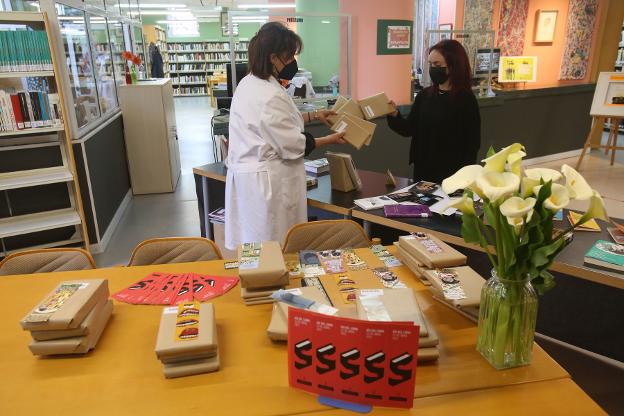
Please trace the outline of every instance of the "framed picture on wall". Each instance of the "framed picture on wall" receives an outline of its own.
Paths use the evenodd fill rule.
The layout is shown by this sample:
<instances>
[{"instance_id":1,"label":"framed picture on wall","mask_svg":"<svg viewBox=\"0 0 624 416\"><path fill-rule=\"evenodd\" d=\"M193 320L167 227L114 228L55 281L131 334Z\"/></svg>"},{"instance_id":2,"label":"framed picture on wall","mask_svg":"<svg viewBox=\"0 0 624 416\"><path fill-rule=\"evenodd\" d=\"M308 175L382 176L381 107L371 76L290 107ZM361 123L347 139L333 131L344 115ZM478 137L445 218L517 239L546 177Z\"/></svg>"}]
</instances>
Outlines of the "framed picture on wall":
<instances>
[{"instance_id":1,"label":"framed picture on wall","mask_svg":"<svg viewBox=\"0 0 624 416\"><path fill-rule=\"evenodd\" d=\"M377 20L377 55L410 54L412 53L412 20Z\"/></svg>"},{"instance_id":2,"label":"framed picture on wall","mask_svg":"<svg viewBox=\"0 0 624 416\"><path fill-rule=\"evenodd\" d=\"M590 111L590 115L595 116L624 117L624 74L617 72L601 72L598 79Z\"/></svg>"},{"instance_id":3,"label":"framed picture on wall","mask_svg":"<svg viewBox=\"0 0 624 416\"><path fill-rule=\"evenodd\" d=\"M534 37L533 41L536 43L552 43L554 40L556 23L558 11L556 10L538 10L536 14Z\"/></svg>"},{"instance_id":4,"label":"framed picture on wall","mask_svg":"<svg viewBox=\"0 0 624 416\"><path fill-rule=\"evenodd\" d=\"M451 23L445 23L443 24L439 24L439 30L446 30L450 31L453 30L453 24ZM440 40L451 39L452 39L452 33L440 33Z\"/></svg>"}]
</instances>

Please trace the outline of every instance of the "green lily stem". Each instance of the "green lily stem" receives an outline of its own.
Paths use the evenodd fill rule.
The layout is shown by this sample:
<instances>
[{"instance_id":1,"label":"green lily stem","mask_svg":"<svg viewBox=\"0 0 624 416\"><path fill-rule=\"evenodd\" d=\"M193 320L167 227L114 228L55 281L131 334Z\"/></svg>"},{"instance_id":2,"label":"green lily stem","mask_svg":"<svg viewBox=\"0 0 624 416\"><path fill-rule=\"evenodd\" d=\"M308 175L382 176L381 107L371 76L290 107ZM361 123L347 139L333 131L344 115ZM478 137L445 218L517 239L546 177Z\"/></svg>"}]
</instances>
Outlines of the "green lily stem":
<instances>
[{"instance_id":1,"label":"green lily stem","mask_svg":"<svg viewBox=\"0 0 624 416\"><path fill-rule=\"evenodd\" d=\"M484 232L479 234L480 245L483 247L491 263L493 268L498 268L498 265L489 249L489 245L487 239L483 235L487 232L487 228L481 219L477 217L477 221L479 225L479 228L484 230Z\"/></svg>"}]
</instances>

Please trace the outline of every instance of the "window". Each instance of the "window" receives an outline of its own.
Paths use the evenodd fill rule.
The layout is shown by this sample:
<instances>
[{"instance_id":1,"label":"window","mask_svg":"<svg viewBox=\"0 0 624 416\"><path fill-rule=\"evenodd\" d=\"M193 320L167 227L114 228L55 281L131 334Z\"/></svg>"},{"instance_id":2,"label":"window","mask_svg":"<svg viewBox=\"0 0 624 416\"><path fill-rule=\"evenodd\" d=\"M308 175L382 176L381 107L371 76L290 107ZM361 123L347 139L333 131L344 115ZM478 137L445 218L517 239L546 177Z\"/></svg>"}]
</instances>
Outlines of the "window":
<instances>
[{"instance_id":1,"label":"window","mask_svg":"<svg viewBox=\"0 0 624 416\"><path fill-rule=\"evenodd\" d=\"M88 15L89 19L91 45L94 61L94 70L96 77L96 83L99 100L100 110L102 114L106 114L117 107L117 102L115 82L113 71L113 63L106 19L100 16Z\"/></svg>"}]
</instances>

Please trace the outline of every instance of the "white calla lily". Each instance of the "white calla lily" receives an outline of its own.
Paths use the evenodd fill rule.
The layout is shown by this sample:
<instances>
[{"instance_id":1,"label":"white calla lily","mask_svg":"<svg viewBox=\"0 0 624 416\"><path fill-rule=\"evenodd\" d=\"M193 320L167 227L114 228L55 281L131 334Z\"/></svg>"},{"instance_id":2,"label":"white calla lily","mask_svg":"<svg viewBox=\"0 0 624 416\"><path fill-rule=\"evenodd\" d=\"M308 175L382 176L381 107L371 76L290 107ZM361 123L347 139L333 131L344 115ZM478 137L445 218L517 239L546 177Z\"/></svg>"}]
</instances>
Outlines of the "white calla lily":
<instances>
[{"instance_id":1,"label":"white calla lily","mask_svg":"<svg viewBox=\"0 0 624 416\"><path fill-rule=\"evenodd\" d=\"M543 206L547 209L554 212L566 207L570 203L570 198L568 190L565 186L559 184L553 183L551 186L551 193L549 197L544 201ZM541 186L536 186L533 190L535 195L539 195L539 191L543 185L539 185Z\"/></svg>"},{"instance_id":2,"label":"white calla lily","mask_svg":"<svg viewBox=\"0 0 624 416\"><path fill-rule=\"evenodd\" d=\"M520 183L520 178L515 174L508 172L501 172L490 171L478 176L475 183L481 190L486 198L488 198L491 202L495 202L503 197L511 194L517 191Z\"/></svg>"},{"instance_id":3,"label":"white calla lily","mask_svg":"<svg viewBox=\"0 0 624 416\"><path fill-rule=\"evenodd\" d=\"M509 166L509 171L517 175L521 175L521 164L522 160L526 155L525 151L519 150L509 154L507 158L507 162Z\"/></svg>"},{"instance_id":4,"label":"white calla lily","mask_svg":"<svg viewBox=\"0 0 624 416\"><path fill-rule=\"evenodd\" d=\"M563 174L566 179L566 186L568 189L571 198L579 200L587 200L593 196L593 191L592 189L582 175L581 175L574 169L568 165L564 164L561 169Z\"/></svg>"},{"instance_id":5,"label":"white calla lily","mask_svg":"<svg viewBox=\"0 0 624 416\"><path fill-rule=\"evenodd\" d=\"M521 179L521 192L520 192L523 198L526 198L532 195L533 195L533 190L536 186L540 185L540 181L523 176Z\"/></svg>"},{"instance_id":6,"label":"white calla lily","mask_svg":"<svg viewBox=\"0 0 624 416\"><path fill-rule=\"evenodd\" d=\"M593 218L600 219L604 221L610 221L606 211L603 199L599 193L594 190L590 200L589 208L580 221L585 222Z\"/></svg>"},{"instance_id":7,"label":"white calla lily","mask_svg":"<svg viewBox=\"0 0 624 416\"><path fill-rule=\"evenodd\" d=\"M501 173L504 172L506 163L509 155L517 152L524 149L523 145L519 143L515 143L511 145L504 148L497 153L487 158L482 160L485 164L484 168L486 172L497 172Z\"/></svg>"},{"instance_id":8,"label":"white calla lily","mask_svg":"<svg viewBox=\"0 0 624 416\"><path fill-rule=\"evenodd\" d=\"M532 217L534 211L532 208L527 214L526 219L525 219L521 217L507 217L507 222L514 227L514 231L518 234L520 233L521 228L524 224L529 223Z\"/></svg>"},{"instance_id":9,"label":"white calla lily","mask_svg":"<svg viewBox=\"0 0 624 416\"><path fill-rule=\"evenodd\" d=\"M530 169L525 169L525 175L529 178L535 180L539 183L541 178L545 183L549 181L555 182L559 181L562 177L560 172L556 170L547 168L534 168Z\"/></svg>"},{"instance_id":10,"label":"white calla lily","mask_svg":"<svg viewBox=\"0 0 624 416\"><path fill-rule=\"evenodd\" d=\"M525 217L528 213L532 211L534 207L536 202L536 198L529 198L525 199L518 197L514 196L509 198L503 202L500 206L500 211L505 217L510 218L521 218Z\"/></svg>"},{"instance_id":11,"label":"white calla lily","mask_svg":"<svg viewBox=\"0 0 624 416\"><path fill-rule=\"evenodd\" d=\"M449 194L459 189L464 189L470 187L475 181L478 176L482 174L484 168L480 165L469 165L463 167L450 177L443 180L442 183L442 189L445 193Z\"/></svg>"},{"instance_id":12,"label":"white calla lily","mask_svg":"<svg viewBox=\"0 0 624 416\"><path fill-rule=\"evenodd\" d=\"M463 197L451 199L451 203L444 209L445 211L450 208L455 208L461 211L463 214L476 215L473 199L468 197L465 193L461 196Z\"/></svg>"}]
</instances>

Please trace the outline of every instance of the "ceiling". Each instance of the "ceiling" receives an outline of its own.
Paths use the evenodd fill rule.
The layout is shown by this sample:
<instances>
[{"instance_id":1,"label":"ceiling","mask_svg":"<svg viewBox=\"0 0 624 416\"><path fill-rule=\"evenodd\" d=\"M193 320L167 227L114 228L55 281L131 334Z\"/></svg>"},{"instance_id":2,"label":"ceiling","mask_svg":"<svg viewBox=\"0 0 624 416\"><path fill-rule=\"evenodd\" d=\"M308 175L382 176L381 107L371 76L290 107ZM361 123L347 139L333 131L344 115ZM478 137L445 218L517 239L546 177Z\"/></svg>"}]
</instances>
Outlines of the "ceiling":
<instances>
[{"instance_id":1,"label":"ceiling","mask_svg":"<svg viewBox=\"0 0 624 416\"><path fill-rule=\"evenodd\" d=\"M238 11L252 11L257 9L250 10L238 7L248 5L261 5L268 4L270 0L145 0L143 1L139 0L139 5L141 9L141 13L146 16L151 15L163 16L168 15L177 15L178 19L183 18L190 13L194 18L213 19L218 19L220 12L226 8ZM292 5L296 0L292 0ZM158 5L164 5L159 8Z\"/></svg>"}]
</instances>

